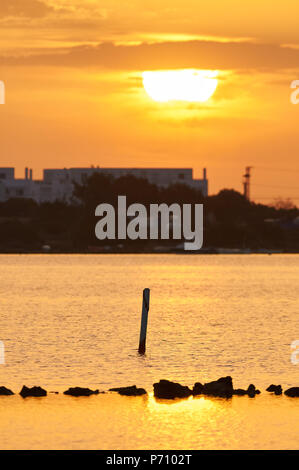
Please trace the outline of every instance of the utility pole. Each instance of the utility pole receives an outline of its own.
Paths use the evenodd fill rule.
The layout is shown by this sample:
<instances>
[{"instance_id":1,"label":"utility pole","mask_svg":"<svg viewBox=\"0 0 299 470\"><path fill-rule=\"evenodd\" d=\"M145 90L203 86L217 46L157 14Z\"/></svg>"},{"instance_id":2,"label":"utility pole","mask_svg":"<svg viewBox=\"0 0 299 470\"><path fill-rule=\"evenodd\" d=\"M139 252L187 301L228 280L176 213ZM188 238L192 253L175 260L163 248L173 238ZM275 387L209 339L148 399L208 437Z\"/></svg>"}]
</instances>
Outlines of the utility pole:
<instances>
[{"instance_id":1,"label":"utility pole","mask_svg":"<svg viewBox=\"0 0 299 470\"><path fill-rule=\"evenodd\" d=\"M250 187L251 169L252 167L247 166L245 170L245 174L243 175L243 179L244 197L248 200L250 200Z\"/></svg>"}]
</instances>

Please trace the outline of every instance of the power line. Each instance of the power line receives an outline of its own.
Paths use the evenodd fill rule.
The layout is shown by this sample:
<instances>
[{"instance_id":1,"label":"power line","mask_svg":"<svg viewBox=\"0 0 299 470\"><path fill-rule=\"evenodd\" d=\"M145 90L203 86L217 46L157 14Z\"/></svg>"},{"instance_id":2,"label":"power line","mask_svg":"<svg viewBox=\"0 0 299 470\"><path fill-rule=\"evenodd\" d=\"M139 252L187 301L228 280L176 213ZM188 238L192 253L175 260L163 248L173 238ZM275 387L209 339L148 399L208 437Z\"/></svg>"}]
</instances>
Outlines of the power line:
<instances>
[{"instance_id":1,"label":"power line","mask_svg":"<svg viewBox=\"0 0 299 470\"><path fill-rule=\"evenodd\" d=\"M260 196L254 196L254 199L271 199L273 200L281 198L278 196L264 196L258 197ZM299 200L299 196L288 196L287 198L283 198L286 199Z\"/></svg>"},{"instance_id":2,"label":"power line","mask_svg":"<svg viewBox=\"0 0 299 470\"><path fill-rule=\"evenodd\" d=\"M258 187L262 187L275 188L285 190L290 190L294 189L297 190L299 189L299 185L295 187L295 186L273 185L255 183L251 186ZM279 195L273 196L263 196L259 197L254 195L254 199L257 200L259 199L272 200L274 201L281 198L295 200L299 200L299 196L283 196ZM282 171L295 173L299 173L299 169L281 168L266 167L260 166L256 166L253 168L262 169L268 171L277 171L282 172Z\"/></svg>"},{"instance_id":3,"label":"power line","mask_svg":"<svg viewBox=\"0 0 299 470\"><path fill-rule=\"evenodd\" d=\"M255 166L254 168L262 169L268 171L277 171L281 172L282 171L295 173L299 173L299 169L281 168L266 167L260 166Z\"/></svg>"},{"instance_id":4,"label":"power line","mask_svg":"<svg viewBox=\"0 0 299 470\"><path fill-rule=\"evenodd\" d=\"M288 189L299 189L299 185L295 187L278 185L257 184L253 184L252 186L267 187L275 188Z\"/></svg>"}]
</instances>

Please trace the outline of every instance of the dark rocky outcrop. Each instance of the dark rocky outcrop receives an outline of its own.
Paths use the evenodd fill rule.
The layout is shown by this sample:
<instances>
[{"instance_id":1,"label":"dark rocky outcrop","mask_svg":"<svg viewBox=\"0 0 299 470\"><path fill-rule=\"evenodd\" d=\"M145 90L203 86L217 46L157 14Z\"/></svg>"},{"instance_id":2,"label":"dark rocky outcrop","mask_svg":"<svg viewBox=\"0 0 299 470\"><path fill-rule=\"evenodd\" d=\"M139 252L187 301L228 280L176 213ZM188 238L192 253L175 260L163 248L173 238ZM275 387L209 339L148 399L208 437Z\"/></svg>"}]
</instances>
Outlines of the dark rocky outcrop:
<instances>
[{"instance_id":1,"label":"dark rocky outcrop","mask_svg":"<svg viewBox=\"0 0 299 470\"><path fill-rule=\"evenodd\" d=\"M233 391L233 395L240 396L244 396L248 394L248 391L243 389L234 389Z\"/></svg>"},{"instance_id":2,"label":"dark rocky outcrop","mask_svg":"<svg viewBox=\"0 0 299 470\"><path fill-rule=\"evenodd\" d=\"M160 382L153 385L154 389L154 395L156 398L165 399L186 398L192 395L192 391L189 387L181 385L181 384L173 382L166 380L160 380Z\"/></svg>"},{"instance_id":3,"label":"dark rocky outcrop","mask_svg":"<svg viewBox=\"0 0 299 470\"><path fill-rule=\"evenodd\" d=\"M273 384L269 386L266 390L266 391L270 392L274 392L275 395L281 395L282 393L282 389L281 385L273 385Z\"/></svg>"},{"instance_id":4,"label":"dark rocky outcrop","mask_svg":"<svg viewBox=\"0 0 299 470\"><path fill-rule=\"evenodd\" d=\"M284 392L285 394L286 395L290 397L299 397L299 387L294 387L290 388Z\"/></svg>"},{"instance_id":5,"label":"dark rocky outcrop","mask_svg":"<svg viewBox=\"0 0 299 470\"><path fill-rule=\"evenodd\" d=\"M147 394L146 390L142 388L137 388L135 384L134 386L122 387L116 388L112 388L108 390L111 391L119 393L120 395L127 396L139 396Z\"/></svg>"},{"instance_id":6,"label":"dark rocky outcrop","mask_svg":"<svg viewBox=\"0 0 299 470\"><path fill-rule=\"evenodd\" d=\"M5 396L14 395L14 393L9 389L8 389L4 386L0 386L0 394L1 396Z\"/></svg>"},{"instance_id":7,"label":"dark rocky outcrop","mask_svg":"<svg viewBox=\"0 0 299 470\"><path fill-rule=\"evenodd\" d=\"M196 382L193 387L193 388L192 392L194 396L200 395L203 394L204 385L199 382Z\"/></svg>"},{"instance_id":8,"label":"dark rocky outcrop","mask_svg":"<svg viewBox=\"0 0 299 470\"><path fill-rule=\"evenodd\" d=\"M223 397L228 398L232 397L233 393L233 389L232 378L229 376L225 377L223 377L215 381L214 381L204 384L202 392L202 394L214 396L219 397Z\"/></svg>"},{"instance_id":9,"label":"dark rocky outcrop","mask_svg":"<svg viewBox=\"0 0 299 470\"><path fill-rule=\"evenodd\" d=\"M258 391L255 386L256 385L250 384L247 390L247 393L250 398L254 398L255 396L256 395L261 393L259 389Z\"/></svg>"},{"instance_id":10,"label":"dark rocky outcrop","mask_svg":"<svg viewBox=\"0 0 299 470\"><path fill-rule=\"evenodd\" d=\"M47 396L47 391L43 389L40 387L35 386L31 388L29 388L25 386L24 385L20 393L20 394L23 398L30 397L40 397Z\"/></svg>"},{"instance_id":11,"label":"dark rocky outcrop","mask_svg":"<svg viewBox=\"0 0 299 470\"><path fill-rule=\"evenodd\" d=\"M207 395L211 396L227 398L231 398L233 395L242 396L248 395L250 397L254 397L255 395L260 393L260 391L256 389L254 385L250 384L247 390L243 389L233 389L233 385L232 378L229 376L223 377L215 381L210 382L203 385L198 382L194 384L193 391L193 396L202 395Z\"/></svg>"},{"instance_id":12,"label":"dark rocky outcrop","mask_svg":"<svg viewBox=\"0 0 299 470\"><path fill-rule=\"evenodd\" d=\"M99 390L92 390L88 388L74 387L72 388L70 388L64 392L62 392L66 395L68 395L76 397L86 396L95 395L99 394Z\"/></svg>"}]
</instances>

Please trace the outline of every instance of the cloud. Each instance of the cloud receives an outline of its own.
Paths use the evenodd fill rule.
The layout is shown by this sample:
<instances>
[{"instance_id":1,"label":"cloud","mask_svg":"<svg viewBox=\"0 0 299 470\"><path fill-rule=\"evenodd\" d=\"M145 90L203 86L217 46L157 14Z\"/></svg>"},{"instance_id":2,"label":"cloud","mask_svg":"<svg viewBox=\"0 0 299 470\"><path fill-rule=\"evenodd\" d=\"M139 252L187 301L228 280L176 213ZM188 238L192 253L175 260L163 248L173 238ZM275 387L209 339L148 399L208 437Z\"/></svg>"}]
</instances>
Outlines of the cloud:
<instances>
[{"instance_id":1,"label":"cloud","mask_svg":"<svg viewBox=\"0 0 299 470\"><path fill-rule=\"evenodd\" d=\"M55 11L54 8L48 5L44 2L40 0L1 0L0 5L0 18L13 17L19 17L38 18L43 17L52 12Z\"/></svg>"},{"instance_id":2,"label":"cloud","mask_svg":"<svg viewBox=\"0 0 299 470\"><path fill-rule=\"evenodd\" d=\"M263 71L286 69L297 69L299 65L299 50L291 47L283 47L273 44L264 44L244 42L190 41L182 42L164 42L152 44L144 43L137 45L116 45L112 43L105 43L94 46L86 45L70 48L65 53L58 49L56 53L38 54L25 57L0 57L0 65L53 66L106 68L112 70L134 70L138 71L147 70L185 68L191 68L247 71L253 69Z\"/></svg>"}]
</instances>

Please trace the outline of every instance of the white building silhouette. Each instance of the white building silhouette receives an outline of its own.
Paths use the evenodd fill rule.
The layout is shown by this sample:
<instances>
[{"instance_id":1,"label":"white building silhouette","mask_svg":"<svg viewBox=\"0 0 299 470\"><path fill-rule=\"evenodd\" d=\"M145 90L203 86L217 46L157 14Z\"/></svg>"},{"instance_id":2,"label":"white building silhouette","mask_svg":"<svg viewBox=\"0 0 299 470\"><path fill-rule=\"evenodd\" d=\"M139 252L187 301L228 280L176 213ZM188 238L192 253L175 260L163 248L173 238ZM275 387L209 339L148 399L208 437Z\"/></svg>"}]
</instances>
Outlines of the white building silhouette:
<instances>
[{"instance_id":1,"label":"white building silhouette","mask_svg":"<svg viewBox=\"0 0 299 470\"><path fill-rule=\"evenodd\" d=\"M155 184L160 187L167 187L172 184L179 183L184 184L190 187L200 190L204 196L208 196L208 182L206 174L206 169L203 170L203 179L193 179L193 170L188 168L113 168L89 167L91 168L83 168L45 169L43 173L43 180L33 180L33 174L32 169L25 168L25 179L15 179L15 168L0 168L0 201L5 201L12 198L27 198L32 199L39 203L46 202L64 201L70 204L73 196L74 182L81 184L94 173L98 173L110 175L116 178L121 176L128 175L146 179L151 183Z\"/></svg>"}]
</instances>

